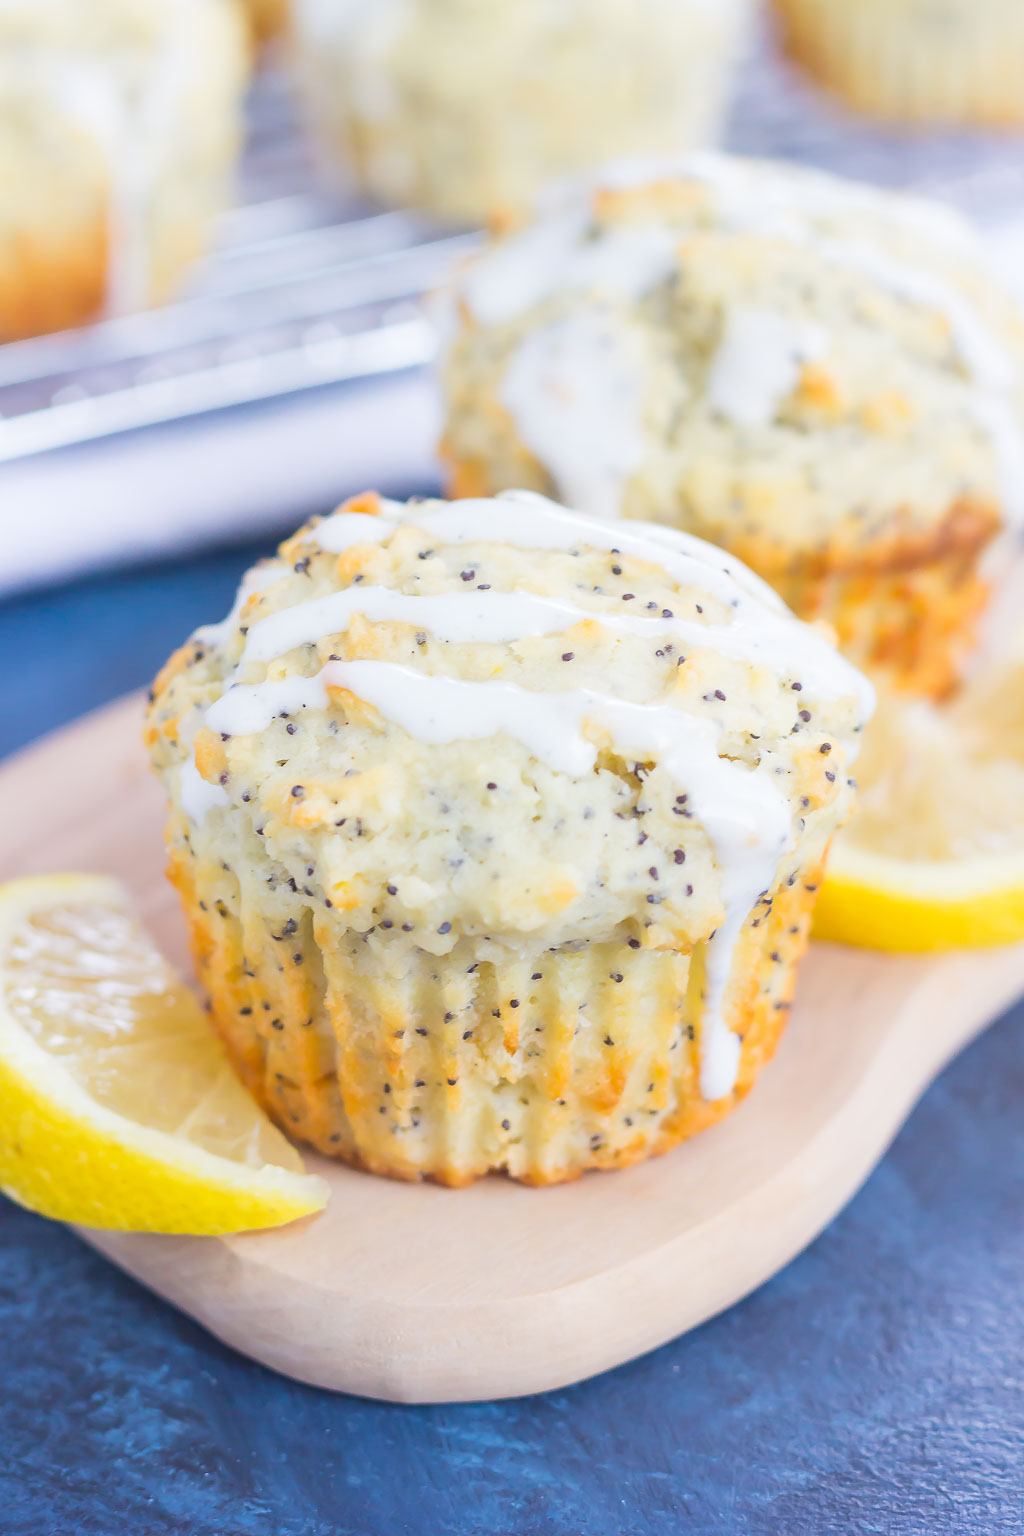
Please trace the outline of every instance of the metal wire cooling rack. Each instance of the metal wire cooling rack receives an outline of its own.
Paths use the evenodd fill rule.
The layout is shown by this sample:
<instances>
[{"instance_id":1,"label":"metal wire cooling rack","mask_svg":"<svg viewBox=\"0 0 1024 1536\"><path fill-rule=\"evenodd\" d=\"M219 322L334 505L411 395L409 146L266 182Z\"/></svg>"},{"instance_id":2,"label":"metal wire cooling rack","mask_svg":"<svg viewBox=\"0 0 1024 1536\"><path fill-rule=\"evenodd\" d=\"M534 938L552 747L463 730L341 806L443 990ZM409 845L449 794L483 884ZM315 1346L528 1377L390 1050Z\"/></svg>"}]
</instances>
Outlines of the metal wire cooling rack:
<instances>
[{"instance_id":1,"label":"metal wire cooling rack","mask_svg":"<svg viewBox=\"0 0 1024 1536\"><path fill-rule=\"evenodd\" d=\"M0 520L7 521L12 503L2 492L5 472L34 467L31 480L15 476L22 505L46 506L48 470L64 470L61 494L66 497L67 456L77 452L75 482L97 534L95 560L114 558L120 548L117 516L111 512L113 533L104 539L95 508L128 494L109 473L114 455L148 428L178 424L173 453L179 463L188 423L204 431L204 463L216 465L218 440L238 453L238 435L216 428L241 407L292 407L304 393L312 398L374 380L415 379L434 351L431 331L416 302L479 237L447 231L410 212L379 212L344 192L328 192L296 123L286 81L271 68L254 84L239 206L222 220L217 246L185 296L161 310L103 322L81 330L0 346ZM949 199L989 224L1024 216L1024 142L981 135L902 136L877 129L835 109L777 59L766 36L743 72L727 143L739 152L792 158L888 185L910 187ZM328 491L323 464L303 484L303 453L291 465L279 521L313 510L319 498L351 488L332 480ZM0 567L0 588L64 567L39 562L30 551L13 572ZM201 532L194 517L178 542L216 537L218 516L211 498ZM89 542L75 526L67 569L90 562ZM129 555L163 548L155 532L148 544L127 542ZM409 473L424 474L422 448ZM266 507L253 526L275 521Z\"/></svg>"},{"instance_id":2,"label":"metal wire cooling rack","mask_svg":"<svg viewBox=\"0 0 1024 1536\"><path fill-rule=\"evenodd\" d=\"M255 86L250 112L252 127L242 175L242 201L221 223L217 247L185 297L162 309L107 321L79 330L0 346L0 462L335 382L407 368L425 362L431 351L430 330L411 302L436 282L473 236L445 234L411 213L381 213L320 191L303 141L295 129L283 81L269 72Z\"/></svg>"}]
</instances>

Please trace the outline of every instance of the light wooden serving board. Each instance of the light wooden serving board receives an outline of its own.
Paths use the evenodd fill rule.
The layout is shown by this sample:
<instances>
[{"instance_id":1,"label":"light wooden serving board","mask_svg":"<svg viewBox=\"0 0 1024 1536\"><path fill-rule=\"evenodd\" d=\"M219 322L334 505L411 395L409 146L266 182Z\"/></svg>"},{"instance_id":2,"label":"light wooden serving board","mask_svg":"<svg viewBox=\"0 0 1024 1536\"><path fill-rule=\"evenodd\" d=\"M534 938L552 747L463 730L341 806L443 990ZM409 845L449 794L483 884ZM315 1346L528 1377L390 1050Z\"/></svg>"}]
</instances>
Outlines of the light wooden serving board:
<instances>
[{"instance_id":1,"label":"light wooden serving board","mask_svg":"<svg viewBox=\"0 0 1024 1536\"><path fill-rule=\"evenodd\" d=\"M818 946L807 959L792 1020L779 1054L748 1100L725 1122L661 1159L620 1172L589 1175L574 1184L535 1191L495 1176L462 1191L385 1181L310 1156L332 1189L325 1214L271 1233L192 1239L82 1231L86 1241L239 1350L292 1377L333 1389L403 1402L487 1399L562 1387L645 1352L719 1312L772 1275L812 1239L860 1186L924 1088L945 1062L1024 991L1024 947L916 960ZM162 797L146 768L139 740L140 701L131 697L83 720L0 768L0 873L3 877L64 869L114 873L132 888L145 919L170 954L186 965L181 921L163 876Z\"/></svg>"}]
</instances>

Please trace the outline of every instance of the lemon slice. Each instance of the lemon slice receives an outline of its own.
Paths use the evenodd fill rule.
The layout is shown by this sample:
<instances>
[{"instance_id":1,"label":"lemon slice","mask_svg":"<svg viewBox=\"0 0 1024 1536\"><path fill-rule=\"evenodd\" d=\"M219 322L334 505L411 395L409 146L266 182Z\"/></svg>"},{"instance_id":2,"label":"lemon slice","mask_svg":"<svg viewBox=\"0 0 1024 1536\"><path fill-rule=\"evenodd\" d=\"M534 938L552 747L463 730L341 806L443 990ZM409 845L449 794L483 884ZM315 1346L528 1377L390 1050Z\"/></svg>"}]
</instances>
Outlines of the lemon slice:
<instances>
[{"instance_id":1,"label":"lemon slice","mask_svg":"<svg viewBox=\"0 0 1024 1536\"><path fill-rule=\"evenodd\" d=\"M279 1225L322 1208L327 1196L324 1181L304 1174L300 1157L242 1087L195 999L132 916L126 894L115 881L98 877L67 875L17 881L0 887L0 1187L16 1201L44 1215L93 1227L170 1233L215 1234Z\"/></svg>"},{"instance_id":2,"label":"lemon slice","mask_svg":"<svg viewBox=\"0 0 1024 1536\"><path fill-rule=\"evenodd\" d=\"M1018 652L971 683L946 706L886 697L868 731L857 773L860 790L858 811L849 827L835 840L815 918L815 937L893 951L929 951L1003 944L1024 940L1024 655Z\"/></svg>"}]
</instances>

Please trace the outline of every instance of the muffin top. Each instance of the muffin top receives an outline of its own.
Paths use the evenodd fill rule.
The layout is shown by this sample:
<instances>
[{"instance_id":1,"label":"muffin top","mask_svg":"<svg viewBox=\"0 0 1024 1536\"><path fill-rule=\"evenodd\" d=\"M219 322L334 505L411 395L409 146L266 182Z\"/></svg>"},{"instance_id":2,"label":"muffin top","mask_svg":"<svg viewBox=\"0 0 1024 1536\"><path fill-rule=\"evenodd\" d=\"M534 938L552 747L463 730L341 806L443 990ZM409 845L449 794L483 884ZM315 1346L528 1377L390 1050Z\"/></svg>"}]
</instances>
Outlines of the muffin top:
<instances>
[{"instance_id":1,"label":"muffin top","mask_svg":"<svg viewBox=\"0 0 1024 1536\"><path fill-rule=\"evenodd\" d=\"M220 625L197 631L157 679L149 713L148 742L174 801L173 832L196 855L248 873L284 922L299 906L400 956L412 947L442 956L466 940L480 959L592 940L621 940L638 947L688 949L718 933L707 965L712 1014L727 980L732 941L763 893L819 853L849 807L849 763L870 702L867 685L818 632L797 622L763 583L715 549L663 527L607 525L524 492L490 501L388 503L371 494L306 527L245 578L233 613Z\"/></svg>"},{"instance_id":2,"label":"muffin top","mask_svg":"<svg viewBox=\"0 0 1024 1536\"><path fill-rule=\"evenodd\" d=\"M531 223L499 240L467 265L457 289L458 317L447 360L448 447L456 461L481 463L492 486L524 482L524 448L534 482L599 515L657 516L727 543L765 571L797 554L835 563L933 537L952 516L1005 525L1024 511L1024 317L990 275L979 240L964 220L947 208L796 168L702 154L665 162L619 163L595 178L551 192Z\"/></svg>"}]
</instances>

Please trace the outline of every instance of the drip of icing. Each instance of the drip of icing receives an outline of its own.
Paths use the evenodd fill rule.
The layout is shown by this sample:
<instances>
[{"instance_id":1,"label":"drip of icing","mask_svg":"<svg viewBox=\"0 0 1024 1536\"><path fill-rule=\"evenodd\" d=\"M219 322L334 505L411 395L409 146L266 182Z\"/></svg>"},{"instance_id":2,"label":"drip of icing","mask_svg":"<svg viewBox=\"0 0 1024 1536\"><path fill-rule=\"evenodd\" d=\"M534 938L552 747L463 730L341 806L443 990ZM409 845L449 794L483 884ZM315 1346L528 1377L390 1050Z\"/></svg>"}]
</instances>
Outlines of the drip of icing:
<instances>
[{"instance_id":1,"label":"drip of icing","mask_svg":"<svg viewBox=\"0 0 1024 1536\"><path fill-rule=\"evenodd\" d=\"M608 732L618 751L634 759L655 758L675 780L711 841L719 868L724 918L706 948L704 1008L701 1033L701 1091L710 1101L726 1096L734 1087L741 1045L724 1019L723 1008L737 937L758 900L773 882L778 860L790 843L792 832L788 801L765 773L719 756L717 726L670 706L632 704L588 690L539 694L502 681L466 682L380 661L328 662L316 676L232 688L205 713L209 728L234 735L263 731L277 715L327 706L329 686L347 689L417 740L436 745L508 735L553 769L579 778L594 770L598 748L585 732L588 725Z\"/></svg>"},{"instance_id":2,"label":"drip of icing","mask_svg":"<svg viewBox=\"0 0 1024 1536\"><path fill-rule=\"evenodd\" d=\"M199 773L194 757L190 756L181 767L179 783L181 806L188 818L196 825L202 826L210 809L229 804L229 796L221 785L208 783Z\"/></svg>"},{"instance_id":3,"label":"drip of icing","mask_svg":"<svg viewBox=\"0 0 1024 1536\"><path fill-rule=\"evenodd\" d=\"M364 544L382 544L395 530L399 523L387 517L361 513L339 511L317 524L305 536L305 541L314 542L327 552L340 554L352 547ZM391 512L397 512L400 520L406 516L406 509L400 504L381 500L381 507Z\"/></svg>"},{"instance_id":4,"label":"drip of icing","mask_svg":"<svg viewBox=\"0 0 1024 1536\"><path fill-rule=\"evenodd\" d=\"M501 385L500 400L515 421L523 444L551 474L560 493L582 510L612 518L620 513L625 484L644 459L642 412L648 384L639 334L629 330L616 313L596 308L573 313L527 335L512 354Z\"/></svg>"},{"instance_id":5,"label":"drip of icing","mask_svg":"<svg viewBox=\"0 0 1024 1536\"><path fill-rule=\"evenodd\" d=\"M32 72L52 95L57 111L92 137L102 153L108 177L108 251L105 311L112 316L142 308L149 299L150 240L149 217L153 188L173 138L177 112L194 66L195 37L183 27L178 6L153 7L160 36L140 78L134 80L125 68L126 50L106 58L79 47L32 41L14 49L4 63L8 70Z\"/></svg>"},{"instance_id":6,"label":"drip of icing","mask_svg":"<svg viewBox=\"0 0 1024 1536\"><path fill-rule=\"evenodd\" d=\"M388 587L351 587L270 615L251 626L239 664L269 661L303 645L345 632L356 613L371 621L406 623L453 643L503 643L560 633L582 622L595 623L612 632L656 641L670 635L692 648L710 648L722 655L769 668L783 680L802 679L811 697L859 697L862 692L860 673L831 650L816 632L796 620L758 614L750 603L733 610L730 624L703 624L666 614L650 617L606 613L526 592L475 591L430 595L407 594Z\"/></svg>"},{"instance_id":7,"label":"drip of icing","mask_svg":"<svg viewBox=\"0 0 1024 1536\"><path fill-rule=\"evenodd\" d=\"M586 238L591 216L587 208L578 204L517 234L477 260L464 279L463 294L470 312L484 325L505 324L560 291L589 290L626 299L639 298L674 270L677 239L671 232L654 224L598 232L593 239Z\"/></svg>"},{"instance_id":8,"label":"drip of icing","mask_svg":"<svg viewBox=\"0 0 1024 1536\"><path fill-rule=\"evenodd\" d=\"M111 68L69 55L55 59L45 72L59 113L92 139L101 152L107 176L107 232L108 244L105 305L108 313L121 313L142 303L145 297L145 247L139 222L136 164L138 146L126 93Z\"/></svg>"},{"instance_id":9,"label":"drip of icing","mask_svg":"<svg viewBox=\"0 0 1024 1536\"><path fill-rule=\"evenodd\" d=\"M789 614L774 590L747 568L716 547L684 531L642 521L612 522L568 509L534 492L509 490L494 498L466 498L452 503L426 504L430 510L414 506L406 509L407 520L443 544L462 545L497 541L521 549L572 551L584 548L627 554L659 564L682 584L701 586L724 602L735 605L745 592L776 612ZM330 520L313 531L314 539Z\"/></svg>"},{"instance_id":10,"label":"drip of icing","mask_svg":"<svg viewBox=\"0 0 1024 1536\"><path fill-rule=\"evenodd\" d=\"M165 31L152 68L139 86L136 101L125 103L122 131L111 159L111 199L112 259L108 275L106 308L113 317L144 308L150 297L150 225L154 192L176 131L178 114L194 64L195 39L178 30L172 18L165 22Z\"/></svg>"},{"instance_id":11,"label":"drip of icing","mask_svg":"<svg viewBox=\"0 0 1024 1536\"><path fill-rule=\"evenodd\" d=\"M805 680L822 696L854 696L866 718L874 708L874 693L868 681L811 628L794 619L768 584L709 544L683 531L637 521L610 525L564 508L530 492L508 492L494 499L466 499L425 510L410 509L416 527L442 544L457 545L496 542L522 549L571 551L583 547L633 556L657 565L680 584L705 590L734 611L732 624L685 634L690 644L713 643L729 653L774 669L784 679ZM330 537L332 518L314 528L311 538ZM602 615L587 614L605 623Z\"/></svg>"},{"instance_id":12,"label":"drip of icing","mask_svg":"<svg viewBox=\"0 0 1024 1536\"><path fill-rule=\"evenodd\" d=\"M1019 384L1018 369L1013 359L954 284L938 273L905 264L866 246L822 238L809 240L809 244L831 263L859 273L897 297L922 307L937 310L948 322L954 343L968 371L982 387L993 390L1011 390Z\"/></svg>"},{"instance_id":13,"label":"drip of icing","mask_svg":"<svg viewBox=\"0 0 1024 1536\"><path fill-rule=\"evenodd\" d=\"M621 553L656 564L683 586L700 587L733 610L733 623L746 626L751 643L758 639L762 664L811 676L823 694L854 695L869 716L875 699L869 682L812 629L796 620L770 586L741 564L695 536L676 529L638 521L609 525L561 507L530 492L508 492L493 500L463 500L416 517L416 523L444 543L503 542L519 548L570 550L582 547Z\"/></svg>"},{"instance_id":14,"label":"drip of icing","mask_svg":"<svg viewBox=\"0 0 1024 1536\"><path fill-rule=\"evenodd\" d=\"M210 729L228 736L256 734L266 729L274 718L295 713L307 708L324 709L328 702L326 668L313 678L295 677L265 682L258 685L233 685L206 711L205 720Z\"/></svg>"},{"instance_id":15,"label":"drip of icing","mask_svg":"<svg viewBox=\"0 0 1024 1536\"><path fill-rule=\"evenodd\" d=\"M463 295L467 306L476 319L487 326L504 324L537 305L559 289L565 264L586 232L588 217L585 209L571 208L531 226L496 245L468 269L463 281Z\"/></svg>"},{"instance_id":16,"label":"drip of icing","mask_svg":"<svg viewBox=\"0 0 1024 1536\"><path fill-rule=\"evenodd\" d=\"M391 588L359 586L314 599L269 616L250 628L240 664L269 661L299 646L347 631L351 617L357 613L370 621L406 623L454 643L500 643L556 633L586 618L604 622L603 616L525 592L475 592L428 595L407 594ZM631 627L631 633L657 634L657 621L632 620L633 628L626 620L615 627Z\"/></svg>"},{"instance_id":17,"label":"drip of icing","mask_svg":"<svg viewBox=\"0 0 1024 1536\"><path fill-rule=\"evenodd\" d=\"M953 342L978 391L967 405L974 419L989 437L997 467L1004 513L1008 525L1024 523L1024 495L1019 472L1024 459L1024 434L1019 403L1015 395L1021 384L1020 372L1013 358L957 288L939 274L909 266L867 248L829 240L808 240L802 236L800 241L812 244L830 261L869 278L898 298L940 312L948 323Z\"/></svg>"},{"instance_id":18,"label":"drip of icing","mask_svg":"<svg viewBox=\"0 0 1024 1536\"><path fill-rule=\"evenodd\" d=\"M958 211L941 203L902 192L896 193L804 167L779 167L768 161L748 160L709 150L694 150L674 155L624 157L603 167L582 183L560 184L554 195L562 205L573 198L592 197L596 191L633 191L662 181L697 180L715 191L719 215L734 228L782 225L789 215L803 221L847 218L852 207L900 227L907 233L974 260L984 260L984 249L973 227Z\"/></svg>"},{"instance_id":19,"label":"drip of icing","mask_svg":"<svg viewBox=\"0 0 1024 1536\"><path fill-rule=\"evenodd\" d=\"M226 617L218 623L199 627L192 637L210 646L219 646L229 640L237 625L243 609L250 597L271 587L286 574L287 568L278 561L265 561L247 570L239 585L233 605Z\"/></svg>"},{"instance_id":20,"label":"drip of icing","mask_svg":"<svg viewBox=\"0 0 1024 1536\"><path fill-rule=\"evenodd\" d=\"M396 622L414 625L447 641L497 643L553 633L576 621L569 614L599 618L526 593L478 592L431 595L405 594L387 587L353 587L291 607L262 620L251 628L240 664L270 660L304 644L345 632L354 613L372 621Z\"/></svg>"},{"instance_id":21,"label":"drip of icing","mask_svg":"<svg viewBox=\"0 0 1024 1536\"><path fill-rule=\"evenodd\" d=\"M911 233L942 245L984 266L985 252L973 229L955 211L926 201L888 194L853 183L832 184L828 177L810 176L791 179L774 176L754 177L743 167L714 154L696 154L688 158L688 173L714 186L725 198L719 213L734 227L773 232L813 250L830 263L860 274L897 297L943 314L968 372L984 390L1009 392L1020 386L1020 371L1015 361L956 284L939 273L890 256L872 246L842 240L815 232L808 220L840 216L853 205L880 214Z\"/></svg>"},{"instance_id":22,"label":"drip of icing","mask_svg":"<svg viewBox=\"0 0 1024 1536\"><path fill-rule=\"evenodd\" d=\"M711 365L707 386L709 402L715 409L737 425L753 428L767 426L774 420L781 404L790 396L799 381L802 363L819 358L828 347L827 333L818 326L789 318L777 312L750 306L737 308L729 315L721 343Z\"/></svg>"},{"instance_id":23,"label":"drip of icing","mask_svg":"<svg viewBox=\"0 0 1024 1536\"><path fill-rule=\"evenodd\" d=\"M591 232L595 194L635 190L664 181L697 180L715 190L721 217L733 227L792 232L804 227L807 218L840 217L853 205L893 221L908 231L978 259L981 246L970 227L952 209L846 182L834 185L832 179L812 173L777 175L764 165L752 165L710 152L695 151L682 155L623 158L586 177L553 183L538 199L538 219L522 231L495 245L470 266L462 282L462 294L471 313L484 325L499 325L513 320L557 292L596 287L626 298L639 298L674 271L680 238L656 223Z\"/></svg>"}]
</instances>

